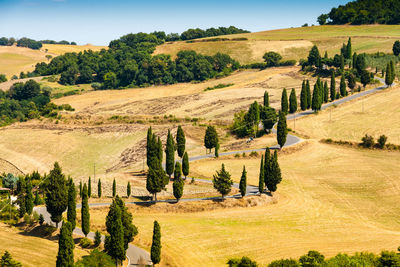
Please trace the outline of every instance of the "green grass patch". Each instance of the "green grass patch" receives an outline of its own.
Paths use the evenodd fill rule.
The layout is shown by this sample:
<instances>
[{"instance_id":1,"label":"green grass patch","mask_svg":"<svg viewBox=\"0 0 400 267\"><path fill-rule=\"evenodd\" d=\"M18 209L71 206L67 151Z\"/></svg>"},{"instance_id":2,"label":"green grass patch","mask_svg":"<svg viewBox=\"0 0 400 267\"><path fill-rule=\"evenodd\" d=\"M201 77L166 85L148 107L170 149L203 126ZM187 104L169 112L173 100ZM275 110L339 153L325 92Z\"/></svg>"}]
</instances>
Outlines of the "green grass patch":
<instances>
[{"instance_id":1,"label":"green grass patch","mask_svg":"<svg viewBox=\"0 0 400 267\"><path fill-rule=\"evenodd\" d=\"M228 83L230 84L219 84L213 87L208 87L205 89L203 90L205 91L209 91L213 90L218 89L229 87L235 85L232 83Z\"/></svg>"}]
</instances>

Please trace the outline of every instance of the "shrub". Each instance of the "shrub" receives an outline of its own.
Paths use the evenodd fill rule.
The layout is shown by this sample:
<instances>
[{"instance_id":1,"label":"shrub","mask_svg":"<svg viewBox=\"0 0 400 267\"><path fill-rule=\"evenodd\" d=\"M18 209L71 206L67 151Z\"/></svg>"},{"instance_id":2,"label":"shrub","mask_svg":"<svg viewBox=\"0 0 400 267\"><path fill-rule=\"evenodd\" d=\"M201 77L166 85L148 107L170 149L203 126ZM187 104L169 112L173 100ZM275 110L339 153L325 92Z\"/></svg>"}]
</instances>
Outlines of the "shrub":
<instances>
[{"instance_id":1,"label":"shrub","mask_svg":"<svg viewBox=\"0 0 400 267\"><path fill-rule=\"evenodd\" d=\"M33 217L32 219L31 215L27 214L25 214L23 218L24 222L29 225L33 224Z\"/></svg>"},{"instance_id":2,"label":"shrub","mask_svg":"<svg viewBox=\"0 0 400 267\"><path fill-rule=\"evenodd\" d=\"M387 139L388 138L384 135L381 135L378 140L378 144L377 144L379 148L383 149L385 146Z\"/></svg>"},{"instance_id":3,"label":"shrub","mask_svg":"<svg viewBox=\"0 0 400 267\"><path fill-rule=\"evenodd\" d=\"M43 230L44 237L45 236L49 236L54 233L57 229L56 227L49 225L47 225Z\"/></svg>"},{"instance_id":4,"label":"shrub","mask_svg":"<svg viewBox=\"0 0 400 267\"><path fill-rule=\"evenodd\" d=\"M284 60L286 61L281 61L279 64L279 66L292 66L296 65L297 61L295 60Z\"/></svg>"},{"instance_id":5,"label":"shrub","mask_svg":"<svg viewBox=\"0 0 400 267\"><path fill-rule=\"evenodd\" d=\"M236 158L240 158L240 154L238 153L237 153L233 156Z\"/></svg>"},{"instance_id":6,"label":"shrub","mask_svg":"<svg viewBox=\"0 0 400 267\"><path fill-rule=\"evenodd\" d=\"M89 239L85 237L83 238L81 238L79 243L82 248L87 248L93 245L92 241Z\"/></svg>"},{"instance_id":7,"label":"shrub","mask_svg":"<svg viewBox=\"0 0 400 267\"><path fill-rule=\"evenodd\" d=\"M269 267L299 267L300 265L296 260L292 259L280 259L282 260L277 260L272 262L267 266Z\"/></svg>"},{"instance_id":8,"label":"shrub","mask_svg":"<svg viewBox=\"0 0 400 267\"><path fill-rule=\"evenodd\" d=\"M250 154L250 157L258 157L258 153L256 151L252 151Z\"/></svg>"},{"instance_id":9,"label":"shrub","mask_svg":"<svg viewBox=\"0 0 400 267\"><path fill-rule=\"evenodd\" d=\"M230 259L227 263L229 267L256 267L259 265L256 262L251 260L251 259L247 257L243 257L240 259Z\"/></svg>"},{"instance_id":10,"label":"shrub","mask_svg":"<svg viewBox=\"0 0 400 267\"><path fill-rule=\"evenodd\" d=\"M370 148L373 147L375 142L373 137L368 135L367 133L362 139L362 143L360 145L366 148Z\"/></svg>"},{"instance_id":11,"label":"shrub","mask_svg":"<svg viewBox=\"0 0 400 267\"><path fill-rule=\"evenodd\" d=\"M243 152L242 155L243 159L244 158L247 156L245 152Z\"/></svg>"},{"instance_id":12,"label":"shrub","mask_svg":"<svg viewBox=\"0 0 400 267\"><path fill-rule=\"evenodd\" d=\"M101 234L98 230L95 232L94 245L96 247L98 247L100 245L101 241Z\"/></svg>"},{"instance_id":13,"label":"shrub","mask_svg":"<svg viewBox=\"0 0 400 267\"><path fill-rule=\"evenodd\" d=\"M91 84L91 86L94 90L98 90L102 89L102 87L101 83L95 82Z\"/></svg>"},{"instance_id":14,"label":"shrub","mask_svg":"<svg viewBox=\"0 0 400 267\"><path fill-rule=\"evenodd\" d=\"M44 218L42 214L40 214L38 220L39 224L42 225L43 225L44 221Z\"/></svg>"},{"instance_id":15,"label":"shrub","mask_svg":"<svg viewBox=\"0 0 400 267\"><path fill-rule=\"evenodd\" d=\"M94 249L88 256L83 256L80 260L76 262L75 266L77 267L98 266L107 267L111 267L115 266L115 262L113 260L107 253L99 251L98 249Z\"/></svg>"}]
</instances>

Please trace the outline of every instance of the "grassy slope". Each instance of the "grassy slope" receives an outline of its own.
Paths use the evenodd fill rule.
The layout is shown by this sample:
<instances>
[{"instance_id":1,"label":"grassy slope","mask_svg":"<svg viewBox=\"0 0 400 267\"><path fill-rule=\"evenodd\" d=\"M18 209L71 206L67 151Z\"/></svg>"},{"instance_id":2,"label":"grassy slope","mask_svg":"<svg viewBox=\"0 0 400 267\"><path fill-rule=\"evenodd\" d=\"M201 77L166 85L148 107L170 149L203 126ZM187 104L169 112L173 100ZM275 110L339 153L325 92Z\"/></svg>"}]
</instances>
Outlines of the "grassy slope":
<instances>
[{"instance_id":1,"label":"grassy slope","mask_svg":"<svg viewBox=\"0 0 400 267\"><path fill-rule=\"evenodd\" d=\"M298 59L306 57L309 49L313 44L317 44L322 52L327 51L331 55L339 52L343 42L347 42L347 37L352 37L353 41L353 47L356 52L375 52L377 51L390 52L393 44L395 40L400 39L400 25L365 25L361 26L319 26L299 28L293 28L252 33L224 36L227 38L236 38L243 37L248 38L248 41L211 42L195 43L175 42L171 44L167 43L157 48L156 53L168 53L175 56L179 50L186 49L191 49L201 53L212 54L219 52L227 53L242 63L258 62L262 61L262 55L268 51L276 51L282 53L285 59Z\"/></svg>"}]
</instances>

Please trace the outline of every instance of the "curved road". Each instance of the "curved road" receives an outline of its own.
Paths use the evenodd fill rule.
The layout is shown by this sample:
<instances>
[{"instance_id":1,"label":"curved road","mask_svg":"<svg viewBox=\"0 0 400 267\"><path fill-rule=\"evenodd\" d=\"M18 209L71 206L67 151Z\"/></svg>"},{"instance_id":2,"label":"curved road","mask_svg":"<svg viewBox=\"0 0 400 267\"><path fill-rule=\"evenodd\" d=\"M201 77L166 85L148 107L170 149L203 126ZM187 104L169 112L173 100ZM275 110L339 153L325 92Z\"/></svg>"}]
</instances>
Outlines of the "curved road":
<instances>
[{"instance_id":1,"label":"curved road","mask_svg":"<svg viewBox=\"0 0 400 267\"><path fill-rule=\"evenodd\" d=\"M129 266L138 266L138 262L140 258L144 259L149 264L151 264L150 256L148 252L130 243L126 253L129 260ZM323 110L335 105L339 105L350 101L373 93L388 88L384 85L379 87L348 96L323 105L321 109ZM220 153L220 156L233 155L237 153L241 153L260 152L265 151L265 147L260 149L252 149L237 151L232 151ZM284 147L292 146L299 143L303 140L296 136L288 134ZM311 110L310 110L288 115L286 120L292 120L306 116L315 113ZM38 214L42 214L47 223L52 224L50 216L45 207L35 207L34 209ZM179 201L183 202L205 200L210 200L221 199L218 197L209 197L207 198L194 198L182 199ZM247 195L254 195L258 194L258 186L247 185ZM189 159L191 162L208 158L214 158L213 154L196 156ZM98 207L109 206L111 203L90 203L89 207ZM80 228L75 228L73 233L82 236L84 235ZM175 203L177 200L172 199L170 200L161 200L157 202ZM149 202L142 201L140 202L126 202L126 204L144 204ZM212 180L200 179L195 180L207 183L212 183ZM94 233L92 232L88 234L88 238L94 239ZM377 77L375 78L384 84L384 79ZM227 196L227 198L236 198L241 196L239 195L232 196ZM273 146L269 149L279 149L278 145ZM232 186L238 188L239 184L236 183ZM272 129L272 133L276 133L276 129ZM77 208L80 208L81 204L77 204Z\"/></svg>"}]
</instances>

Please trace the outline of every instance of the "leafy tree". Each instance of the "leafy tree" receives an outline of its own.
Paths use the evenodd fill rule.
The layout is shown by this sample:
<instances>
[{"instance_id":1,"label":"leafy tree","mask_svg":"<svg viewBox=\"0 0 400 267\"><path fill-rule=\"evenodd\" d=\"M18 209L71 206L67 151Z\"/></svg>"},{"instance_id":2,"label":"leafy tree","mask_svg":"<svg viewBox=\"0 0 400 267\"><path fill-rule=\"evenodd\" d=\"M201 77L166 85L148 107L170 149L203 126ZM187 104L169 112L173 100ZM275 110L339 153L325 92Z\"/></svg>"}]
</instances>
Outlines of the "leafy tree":
<instances>
[{"instance_id":1,"label":"leafy tree","mask_svg":"<svg viewBox=\"0 0 400 267\"><path fill-rule=\"evenodd\" d=\"M182 172L185 177L185 180L189 174L189 158L187 152L185 152L183 157L182 164Z\"/></svg>"},{"instance_id":2,"label":"leafy tree","mask_svg":"<svg viewBox=\"0 0 400 267\"><path fill-rule=\"evenodd\" d=\"M381 135L378 140L378 147L382 149L384 148L387 140L387 137L385 135Z\"/></svg>"},{"instance_id":3,"label":"leafy tree","mask_svg":"<svg viewBox=\"0 0 400 267\"><path fill-rule=\"evenodd\" d=\"M347 78L348 86L352 91L354 89L356 85L356 81L354 75L351 73L350 73Z\"/></svg>"},{"instance_id":4,"label":"leafy tree","mask_svg":"<svg viewBox=\"0 0 400 267\"><path fill-rule=\"evenodd\" d=\"M307 98L306 85L304 80L303 79L302 87L300 95L300 106L302 111L305 111L306 110L308 105L307 102Z\"/></svg>"},{"instance_id":5,"label":"leafy tree","mask_svg":"<svg viewBox=\"0 0 400 267\"><path fill-rule=\"evenodd\" d=\"M366 148L370 148L374 146L375 142L373 137L368 135L367 133L362 139L362 143L360 145Z\"/></svg>"},{"instance_id":6,"label":"leafy tree","mask_svg":"<svg viewBox=\"0 0 400 267\"><path fill-rule=\"evenodd\" d=\"M60 231L59 242L59 246L56 264L57 267L65 267L74 266L74 241L72 235L72 230L70 222L66 221L68 222L63 222L63 224Z\"/></svg>"},{"instance_id":7,"label":"leafy tree","mask_svg":"<svg viewBox=\"0 0 400 267\"><path fill-rule=\"evenodd\" d=\"M394 67L392 67L393 61L391 61L391 62L387 64L385 80L385 82L387 86L391 86L393 84L394 80Z\"/></svg>"},{"instance_id":8,"label":"leafy tree","mask_svg":"<svg viewBox=\"0 0 400 267\"><path fill-rule=\"evenodd\" d=\"M229 267L258 267L258 264L254 261L247 257L243 257L240 259L230 259L227 263Z\"/></svg>"},{"instance_id":9,"label":"leafy tree","mask_svg":"<svg viewBox=\"0 0 400 267\"><path fill-rule=\"evenodd\" d=\"M247 185L247 173L244 165L243 168L243 169L239 185L239 190L241 194L242 198L243 197L246 195Z\"/></svg>"},{"instance_id":10,"label":"leafy tree","mask_svg":"<svg viewBox=\"0 0 400 267\"><path fill-rule=\"evenodd\" d=\"M80 260L76 262L75 267L114 267L115 265L111 257L107 254L97 249L93 249L88 256L83 256Z\"/></svg>"},{"instance_id":11,"label":"leafy tree","mask_svg":"<svg viewBox=\"0 0 400 267\"><path fill-rule=\"evenodd\" d=\"M312 104L311 96L311 92L309 80L307 80L306 83L306 87L307 103L307 109L310 109Z\"/></svg>"},{"instance_id":12,"label":"leafy tree","mask_svg":"<svg viewBox=\"0 0 400 267\"><path fill-rule=\"evenodd\" d=\"M268 91L265 91L264 94L263 103L265 107L269 107L269 96Z\"/></svg>"},{"instance_id":13,"label":"leafy tree","mask_svg":"<svg viewBox=\"0 0 400 267\"><path fill-rule=\"evenodd\" d=\"M102 180L98 179L98 198L101 198L102 194L102 188L101 181Z\"/></svg>"},{"instance_id":14,"label":"leafy tree","mask_svg":"<svg viewBox=\"0 0 400 267\"><path fill-rule=\"evenodd\" d=\"M320 53L317 46L315 44L310 51L308 57L308 64L311 66L315 66L319 68L321 64L321 58Z\"/></svg>"},{"instance_id":15,"label":"leafy tree","mask_svg":"<svg viewBox=\"0 0 400 267\"><path fill-rule=\"evenodd\" d=\"M33 80L28 80L25 84L20 82L18 83L14 83L10 88L9 92L8 92L11 98L17 100L25 100L32 99L40 95L40 84Z\"/></svg>"},{"instance_id":16,"label":"leafy tree","mask_svg":"<svg viewBox=\"0 0 400 267\"><path fill-rule=\"evenodd\" d=\"M218 158L219 156L219 152L220 146L219 142L218 142L215 148L215 157Z\"/></svg>"},{"instance_id":17,"label":"leafy tree","mask_svg":"<svg viewBox=\"0 0 400 267\"><path fill-rule=\"evenodd\" d=\"M344 75L342 75L340 83L340 95L343 97L347 95L346 84Z\"/></svg>"},{"instance_id":18,"label":"leafy tree","mask_svg":"<svg viewBox=\"0 0 400 267\"><path fill-rule=\"evenodd\" d=\"M106 89L112 89L117 87L118 83L117 77L115 73L113 72L109 72L105 74L103 78L104 82L103 83L103 88Z\"/></svg>"},{"instance_id":19,"label":"leafy tree","mask_svg":"<svg viewBox=\"0 0 400 267\"><path fill-rule=\"evenodd\" d=\"M161 192L165 187L169 180L159 162L158 164L154 164L154 166L149 167L148 174L147 172L146 188L152 195L153 193L153 201L157 201L157 193Z\"/></svg>"},{"instance_id":20,"label":"leafy tree","mask_svg":"<svg viewBox=\"0 0 400 267\"><path fill-rule=\"evenodd\" d=\"M151 249L151 258L153 265L157 264L160 262L161 258L161 247L162 249L161 242L161 237L160 226L158 222L154 220L153 235Z\"/></svg>"},{"instance_id":21,"label":"leafy tree","mask_svg":"<svg viewBox=\"0 0 400 267\"><path fill-rule=\"evenodd\" d=\"M112 197L114 198L116 195L116 181L114 177L112 188Z\"/></svg>"},{"instance_id":22,"label":"leafy tree","mask_svg":"<svg viewBox=\"0 0 400 267\"><path fill-rule=\"evenodd\" d=\"M213 177L213 185L216 190L220 193L221 193L223 199L231 190L231 188L233 184L230 173L229 172L225 170L225 167L223 163L222 166L221 170L216 172L216 173Z\"/></svg>"},{"instance_id":23,"label":"leafy tree","mask_svg":"<svg viewBox=\"0 0 400 267\"><path fill-rule=\"evenodd\" d=\"M317 20L319 24L320 25L324 25L326 24L329 17L329 15L325 14L321 14L317 19Z\"/></svg>"},{"instance_id":24,"label":"leafy tree","mask_svg":"<svg viewBox=\"0 0 400 267\"><path fill-rule=\"evenodd\" d=\"M273 52L268 52L264 54L263 58L267 64L268 68L269 67L279 66L280 61L282 58L282 57L279 53Z\"/></svg>"},{"instance_id":25,"label":"leafy tree","mask_svg":"<svg viewBox=\"0 0 400 267\"><path fill-rule=\"evenodd\" d=\"M131 186L130 182L128 182L127 187L127 197L129 198L131 194Z\"/></svg>"},{"instance_id":26,"label":"leafy tree","mask_svg":"<svg viewBox=\"0 0 400 267\"><path fill-rule=\"evenodd\" d=\"M174 173L173 192L174 196L177 200L178 202L181 197L182 197L183 193L184 182L181 176L182 176L181 171L181 165L178 161L177 163L176 161Z\"/></svg>"},{"instance_id":27,"label":"leafy tree","mask_svg":"<svg viewBox=\"0 0 400 267\"><path fill-rule=\"evenodd\" d=\"M9 267L21 267L22 265L22 264L14 260L11 255L8 251L5 251L5 252L2 256L0 260L0 266Z\"/></svg>"},{"instance_id":28,"label":"leafy tree","mask_svg":"<svg viewBox=\"0 0 400 267\"><path fill-rule=\"evenodd\" d=\"M208 126L206 130L205 137L204 136L204 141L205 147L211 151L212 148L215 148L218 142L218 136L216 130L214 126Z\"/></svg>"},{"instance_id":29,"label":"leafy tree","mask_svg":"<svg viewBox=\"0 0 400 267\"><path fill-rule=\"evenodd\" d=\"M87 235L90 231L90 217L88 201L88 190L86 184L84 184L83 189L82 205L81 212L81 224L82 230L85 236L86 238L87 236Z\"/></svg>"},{"instance_id":30,"label":"leafy tree","mask_svg":"<svg viewBox=\"0 0 400 267\"><path fill-rule=\"evenodd\" d=\"M75 85L78 79L79 70L77 65L74 64L64 71L61 74L59 82L64 85Z\"/></svg>"},{"instance_id":31,"label":"leafy tree","mask_svg":"<svg viewBox=\"0 0 400 267\"><path fill-rule=\"evenodd\" d=\"M289 100L290 105L289 108L289 112L291 113L295 113L297 110L297 98L296 93L294 88L293 88L290 95Z\"/></svg>"},{"instance_id":32,"label":"leafy tree","mask_svg":"<svg viewBox=\"0 0 400 267\"><path fill-rule=\"evenodd\" d=\"M309 251L307 254L300 257L299 261L302 267L303 266L320 266L324 263L325 259L325 258L322 254L317 251Z\"/></svg>"},{"instance_id":33,"label":"leafy tree","mask_svg":"<svg viewBox=\"0 0 400 267\"><path fill-rule=\"evenodd\" d=\"M33 210L34 204L34 199L32 191L32 186L31 179L28 177L26 180L26 192L25 201L26 213L30 215L31 215Z\"/></svg>"},{"instance_id":34,"label":"leafy tree","mask_svg":"<svg viewBox=\"0 0 400 267\"><path fill-rule=\"evenodd\" d=\"M380 266L391 266L395 267L400 266L400 256L394 252L384 251L382 251L380 256L379 259Z\"/></svg>"},{"instance_id":35,"label":"leafy tree","mask_svg":"<svg viewBox=\"0 0 400 267\"><path fill-rule=\"evenodd\" d=\"M124 201L118 196L116 196L115 200L120 209L121 213L121 220L123 228L124 238L124 249L127 250L129 243L133 241L135 236L139 233L138 232L137 228L132 222L132 214L130 213L125 205Z\"/></svg>"},{"instance_id":36,"label":"leafy tree","mask_svg":"<svg viewBox=\"0 0 400 267\"><path fill-rule=\"evenodd\" d=\"M366 85L370 83L371 79L370 73L366 70L364 70L361 72L361 76L360 78L362 85L363 83L363 85L365 89Z\"/></svg>"},{"instance_id":37,"label":"leafy tree","mask_svg":"<svg viewBox=\"0 0 400 267\"><path fill-rule=\"evenodd\" d=\"M258 187L260 195L264 192L264 186L265 188L264 181L265 176L264 173L264 157L262 154L260 165L259 179L259 183Z\"/></svg>"},{"instance_id":38,"label":"leafy tree","mask_svg":"<svg viewBox=\"0 0 400 267\"><path fill-rule=\"evenodd\" d=\"M12 174L10 173L9 173L5 176L3 176L2 181L2 183L3 187L11 189L11 191L15 190L17 186L18 182L19 179Z\"/></svg>"},{"instance_id":39,"label":"leafy tree","mask_svg":"<svg viewBox=\"0 0 400 267\"><path fill-rule=\"evenodd\" d=\"M62 213L66 210L67 206L68 194L65 176L62 172L62 170L58 163L56 162L48 177L49 184L48 182L45 203L46 201L46 208L50 215L51 220L56 223L56 227L58 227L58 223L62 220Z\"/></svg>"},{"instance_id":40,"label":"leafy tree","mask_svg":"<svg viewBox=\"0 0 400 267\"><path fill-rule=\"evenodd\" d=\"M365 54L361 54L356 57L355 68L357 70L358 74L362 75L362 72L365 71L367 65L366 64Z\"/></svg>"},{"instance_id":41,"label":"leafy tree","mask_svg":"<svg viewBox=\"0 0 400 267\"><path fill-rule=\"evenodd\" d=\"M251 129L250 132L255 135L258 131L258 127L260 120L260 106L255 100L250 106L249 111L245 114L244 118L245 122L247 125L247 127Z\"/></svg>"},{"instance_id":42,"label":"leafy tree","mask_svg":"<svg viewBox=\"0 0 400 267\"><path fill-rule=\"evenodd\" d=\"M177 134L176 138L177 148L178 156L182 158L184 154L185 150L185 146L186 140L184 132L181 126L178 126Z\"/></svg>"},{"instance_id":43,"label":"leafy tree","mask_svg":"<svg viewBox=\"0 0 400 267\"><path fill-rule=\"evenodd\" d=\"M288 98L286 88L284 88L282 92L281 103L281 113L282 111L285 115L288 114Z\"/></svg>"},{"instance_id":44,"label":"leafy tree","mask_svg":"<svg viewBox=\"0 0 400 267\"><path fill-rule=\"evenodd\" d=\"M286 140L288 132L287 128L286 117L284 113L280 112L279 114L279 118L277 128L277 140L280 147L282 149L286 142Z\"/></svg>"},{"instance_id":45,"label":"leafy tree","mask_svg":"<svg viewBox=\"0 0 400 267\"><path fill-rule=\"evenodd\" d=\"M166 154L166 172L169 176L170 179L174 171L175 153L175 147L172 135L171 134L169 129L168 132L166 148L165 152Z\"/></svg>"},{"instance_id":46,"label":"leafy tree","mask_svg":"<svg viewBox=\"0 0 400 267\"><path fill-rule=\"evenodd\" d=\"M72 231L75 229L76 225L76 191L75 186L71 177L68 183L68 195L67 214L67 221L70 222Z\"/></svg>"},{"instance_id":47,"label":"leafy tree","mask_svg":"<svg viewBox=\"0 0 400 267\"><path fill-rule=\"evenodd\" d=\"M5 75L4 74L0 74L0 83L7 81L7 79Z\"/></svg>"},{"instance_id":48,"label":"leafy tree","mask_svg":"<svg viewBox=\"0 0 400 267\"><path fill-rule=\"evenodd\" d=\"M90 199L91 195L91 178L89 175L88 184L88 196Z\"/></svg>"},{"instance_id":49,"label":"leafy tree","mask_svg":"<svg viewBox=\"0 0 400 267\"><path fill-rule=\"evenodd\" d=\"M282 260L277 260L272 262L267 266L269 267L300 267L300 265L296 260L292 259L280 259Z\"/></svg>"},{"instance_id":50,"label":"leafy tree","mask_svg":"<svg viewBox=\"0 0 400 267\"><path fill-rule=\"evenodd\" d=\"M400 41L396 40L393 46L393 53L395 56L399 56L400 54Z\"/></svg>"},{"instance_id":51,"label":"leafy tree","mask_svg":"<svg viewBox=\"0 0 400 267\"><path fill-rule=\"evenodd\" d=\"M114 198L110 208L108 214L106 218L106 228L109 235L106 239L105 245L105 249L108 255L109 255L115 260L117 267L119 262L121 262L125 259L126 255L126 251L124 247L124 230L122 222L121 208L120 208L115 199Z\"/></svg>"}]
</instances>

